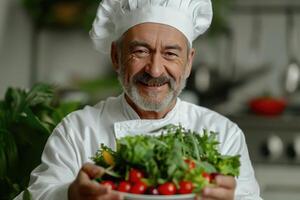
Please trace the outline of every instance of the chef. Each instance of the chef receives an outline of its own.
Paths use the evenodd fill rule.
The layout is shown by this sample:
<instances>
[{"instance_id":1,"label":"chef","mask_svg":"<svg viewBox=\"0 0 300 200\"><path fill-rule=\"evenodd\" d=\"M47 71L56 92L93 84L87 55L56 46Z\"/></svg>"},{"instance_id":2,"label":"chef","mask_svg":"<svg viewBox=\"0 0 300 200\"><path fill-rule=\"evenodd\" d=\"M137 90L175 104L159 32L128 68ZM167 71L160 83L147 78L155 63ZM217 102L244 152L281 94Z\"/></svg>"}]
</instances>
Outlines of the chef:
<instances>
[{"instance_id":1,"label":"chef","mask_svg":"<svg viewBox=\"0 0 300 200\"><path fill-rule=\"evenodd\" d=\"M29 189L34 199L59 200L69 199L74 200L80 199L115 200L121 199L124 197L106 187L91 180L103 174L103 168L91 164L91 158L99 148L100 142L114 149L116 144L115 139L129 134L132 135L150 132L171 123L180 124L184 127L198 132L207 129L218 133L219 149L222 154L231 155L241 154L241 161L240 176L236 178L229 176L217 175L216 180L217 187L205 187L201 195L202 199L217 200L247 199L255 200L260 199L259 190L249 156L243 133L237 125L215 112L205 108L180 100L178 96L184 88L186 81L190 74L195 51L192 47L192 42L208 28L212 19L212 6L210 0L103 0L100 4L90 35L97 49L102 52L110 53L113 67L123 88L124 93L117 97L112 97L93 106L88 106L81 110L69 114L54 130L47 142L42 155L41 164L32 172ZM22 199L21 193L16 199Z\"/></svg>"}]
</instances>

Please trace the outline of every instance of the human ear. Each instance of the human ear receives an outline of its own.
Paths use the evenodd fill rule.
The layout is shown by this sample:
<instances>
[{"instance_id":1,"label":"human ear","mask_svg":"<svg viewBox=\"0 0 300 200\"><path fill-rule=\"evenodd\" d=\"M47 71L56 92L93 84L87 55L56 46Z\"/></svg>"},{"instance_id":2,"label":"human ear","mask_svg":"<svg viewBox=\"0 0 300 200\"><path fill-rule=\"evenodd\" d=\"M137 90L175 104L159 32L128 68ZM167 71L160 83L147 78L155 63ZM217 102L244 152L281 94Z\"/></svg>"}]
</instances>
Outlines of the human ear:
<instances>
[{"instance_id":1,"label":"human ear","mask_svg":"<svg viewBox=\"0 0 300 200\"><path fill-rule=\"evenodd\" d=\"M187 63L185 71L185 78L188 78L190 75L193 62L195 54L195 49L193 48L192 47L189 51Z\"/></svg>"},{"instance_id":2,"label":"human ear","mask_svg":"<svg viewBox=\"0 0 300 200\"><path fill-rule=\"evenodd\" d=\"M113 66L114 70L118 72L119 70L119 65L120 65L119 61L118 48L116 42L112 42L111 47L111 59Z\"/></svg>"}]
</instances>

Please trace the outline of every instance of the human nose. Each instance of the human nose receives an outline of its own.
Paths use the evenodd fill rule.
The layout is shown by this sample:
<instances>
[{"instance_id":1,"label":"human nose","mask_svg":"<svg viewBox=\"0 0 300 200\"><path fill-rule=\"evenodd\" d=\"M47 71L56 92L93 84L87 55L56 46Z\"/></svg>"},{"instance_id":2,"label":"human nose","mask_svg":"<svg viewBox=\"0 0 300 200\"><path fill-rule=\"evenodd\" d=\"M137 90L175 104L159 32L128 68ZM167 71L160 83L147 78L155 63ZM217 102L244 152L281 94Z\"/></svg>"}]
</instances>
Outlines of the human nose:
<instances>
[{"instance_id":1,"label":"human nose","mask_svg":"<svg viewBox=\"0 0 300 200\"><path fill-rule=\"evenodd\" d=\"M153 54L152 54L151 58L145 69L146 72L153 77L159 77L163 74L164 70L164 65L162 57L158 54L160 53L155 53Z\"/></svg>"}]
</instances>

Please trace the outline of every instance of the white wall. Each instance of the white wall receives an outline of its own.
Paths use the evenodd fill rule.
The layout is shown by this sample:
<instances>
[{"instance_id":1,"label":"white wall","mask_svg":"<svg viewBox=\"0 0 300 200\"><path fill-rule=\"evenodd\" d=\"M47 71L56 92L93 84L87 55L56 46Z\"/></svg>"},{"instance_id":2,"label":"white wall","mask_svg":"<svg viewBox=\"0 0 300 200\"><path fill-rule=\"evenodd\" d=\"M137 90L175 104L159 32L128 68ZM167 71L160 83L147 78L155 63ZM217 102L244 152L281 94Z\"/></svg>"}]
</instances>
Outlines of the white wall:
<instances>
[{"instance_id":1,"label":"white wall","mask_svg":"<svg viewBox=\"0 0 300 200\"><path fill-rule=\"evenodd\" d=\"M0 70L0 96L1 98L4 94L5 89L9 86L18 86L27 87L29 82L28 83L29 71L29 63L30 47L29 40L31 33L31 29L29 21L27 17L22 8L17 5L18 0L1 0L0 7Z\"/></svg>"},{"instance_id":2,"label":"white wall","mask_svg":"<svg viewBox=\"0 0 300 200\"><path fill-rule=\"evenodd\" d=\"M3 31L5 24L5 22L7 14L7 0L3 0L1 1L0 2L0 49L3 49L1 48L2 46L4 31Z\"/></svg>"},{"instance_id":3,"label":"white wall","mask_svg":"<svg viewBox=\"0 0 300 200\"><path fill-rule=\"evenodd\" d=\"M95 78L100 75L103 74L112 69L110 66L110 61L108 55L102 55L98 52L94 50L92 43L86 31L54 31L44 30L40 35L39 44L39 55L38 64L39 68L38 75L38 80L58 84L67 85L71 83L72 79L81 78Z\"/></svg>"}]
</instances>

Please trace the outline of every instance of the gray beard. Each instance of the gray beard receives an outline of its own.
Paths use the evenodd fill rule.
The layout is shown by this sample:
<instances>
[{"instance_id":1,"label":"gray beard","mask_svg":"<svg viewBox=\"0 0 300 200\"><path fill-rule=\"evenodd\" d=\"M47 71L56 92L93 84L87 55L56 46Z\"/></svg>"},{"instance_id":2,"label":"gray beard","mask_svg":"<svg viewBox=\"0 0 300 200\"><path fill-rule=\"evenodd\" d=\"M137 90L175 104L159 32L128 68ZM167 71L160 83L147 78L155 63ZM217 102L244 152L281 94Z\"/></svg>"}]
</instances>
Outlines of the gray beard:
<instances>
[{"instance_id":1,"label":"gray beard","mask_svg":"<svg viewBox=\"0 0 300 200\"><path fill-rule=\"evenodd\" d=\"M185 87L186 85L186 79L184 78L183 77L180 81L180 85L178 89L176 89L176 84L175 80L171 78L169 86L169 90L168 93L165 98L162 102L157 102L156 99L156 93L150 93L147 98L140 95L137 87L133 81L130 81L130 82L127 86L124 84L125 80L123 67L121 67L121 69L118 75L118 79L126 95L141 109L145 111L161 112L162 111L168 108L172 103L180 94Z\"/></svg>"}]
</instances>

